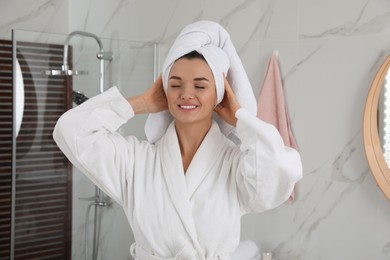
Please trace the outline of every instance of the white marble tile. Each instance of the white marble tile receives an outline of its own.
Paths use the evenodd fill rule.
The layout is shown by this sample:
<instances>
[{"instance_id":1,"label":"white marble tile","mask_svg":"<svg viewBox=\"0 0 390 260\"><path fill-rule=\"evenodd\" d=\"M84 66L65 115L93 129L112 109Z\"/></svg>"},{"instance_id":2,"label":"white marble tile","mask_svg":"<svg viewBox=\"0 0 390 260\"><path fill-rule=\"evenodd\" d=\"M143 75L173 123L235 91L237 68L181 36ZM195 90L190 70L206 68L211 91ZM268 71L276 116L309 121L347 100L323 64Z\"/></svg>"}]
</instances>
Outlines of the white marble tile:
<instances>
[{"instance_id":1,"label":"white marble tile","mask_svg":"<svg viewBox=\"0 0 390 260\"><path fill-rule=\"evenodd\" d=\"M324 1L323 0L314 2L306 0L301 0L300 7L300 38L316 38L346 36L365 34L371 34L380 33L388 30L389 26L389 5L388 1L384 0L368 1L364 0L352 1L353 0L340 2Z\"/></svg>"},{"instance_id":2,"label":"white marble tile","mask_svg":"<svg viewBox=\"0 0 390 260\"><path fill-rule=\"evenodd\" d=\"M17 29L30 30L39 32L68 33L68 1L56 0L49 0L25 1L19 0L15 1L11 0L2 0L0 3L0 38L5 39L11 39L11 29Z\"/></svg>"}]
</instances>

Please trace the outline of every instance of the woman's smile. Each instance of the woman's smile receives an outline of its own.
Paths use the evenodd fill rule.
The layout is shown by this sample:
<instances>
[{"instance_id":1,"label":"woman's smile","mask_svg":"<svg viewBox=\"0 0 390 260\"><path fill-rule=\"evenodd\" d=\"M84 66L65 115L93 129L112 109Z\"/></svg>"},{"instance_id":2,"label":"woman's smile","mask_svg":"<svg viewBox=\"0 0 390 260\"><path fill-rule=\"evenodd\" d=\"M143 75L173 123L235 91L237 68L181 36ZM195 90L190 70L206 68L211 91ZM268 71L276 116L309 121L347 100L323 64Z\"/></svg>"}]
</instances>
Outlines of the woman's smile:
<instances>
[{"instance_id":1,"label":"woman's smile","mask_svg":"<svg viewBox=\"0 0 390 260\"><path fill-rule=\"evenodd\" d=\"M178 105L178 107L185 111L192 111L196 109L197 107L198 109L198 105L188 104L182 104Z\"/></svg>"}]
</instances>

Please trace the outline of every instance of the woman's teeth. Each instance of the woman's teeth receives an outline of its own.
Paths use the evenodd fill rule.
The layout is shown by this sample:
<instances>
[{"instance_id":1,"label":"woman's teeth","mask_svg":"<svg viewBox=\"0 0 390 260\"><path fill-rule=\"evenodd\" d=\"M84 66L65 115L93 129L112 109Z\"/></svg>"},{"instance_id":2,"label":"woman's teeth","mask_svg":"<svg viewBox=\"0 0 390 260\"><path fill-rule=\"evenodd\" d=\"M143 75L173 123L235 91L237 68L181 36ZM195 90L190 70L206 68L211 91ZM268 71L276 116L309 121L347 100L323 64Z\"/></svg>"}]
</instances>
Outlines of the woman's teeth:
<instances>
[{"instance_id":1,"label":"woman's teeth","mask_svg":"<svg viewBox=\"0 0 390 260\"><path fill-rule=\"evenodd\" d=\"M180 108L185 109L194 109L197 107L194 105L180 105Z\"/></svg>"}]
</instances>

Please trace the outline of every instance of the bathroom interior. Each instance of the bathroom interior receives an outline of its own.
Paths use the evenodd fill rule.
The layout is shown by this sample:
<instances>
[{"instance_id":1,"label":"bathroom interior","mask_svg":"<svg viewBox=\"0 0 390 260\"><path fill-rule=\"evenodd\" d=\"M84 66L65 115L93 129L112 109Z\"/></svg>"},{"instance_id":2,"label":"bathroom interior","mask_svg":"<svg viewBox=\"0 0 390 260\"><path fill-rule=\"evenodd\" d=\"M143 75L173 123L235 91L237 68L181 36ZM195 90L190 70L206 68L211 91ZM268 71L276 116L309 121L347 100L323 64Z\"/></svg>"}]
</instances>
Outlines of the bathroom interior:
<instances>
[{"instance_id":1,"label":"bathroom interior","mask_svg":"<svg viewBox=\"0 0 390 260\"><path fill-rule=\"evenodd\" d=\"M268 61L273 52L277 51L289 117L302 159L304 177L296 187L296 200L266 212L244 216L242 220L241 239L254 241L261 252L271 252L273 260L390 260L390 169L378 169L377 162L384 156L371 150L373 137L378 131L371 131L369 127L376 126L376 112L387 103L370 98L370 92L390 50L390 2L386 0L319 0L315 1L303 0L187 1L127 0L97 1L77 0L1 0L0 5L0 243L0 259L131 259L129 248L134 240L130 227L121 208L101 192L75 168L73 168L55 147L50 135L56 119L62 113L76 104L72 100L72 91L92 97L112 86L117 86L125 97L140 94L149 87L160 72L161 63L174 39L185 25L198 20L212 20L220 23L228 31L246 70L256 96L259 92ZM119 129L124 134L132 134L144 140L143 124L146 118L142 116Z\"/></svg>"}]
</instances>

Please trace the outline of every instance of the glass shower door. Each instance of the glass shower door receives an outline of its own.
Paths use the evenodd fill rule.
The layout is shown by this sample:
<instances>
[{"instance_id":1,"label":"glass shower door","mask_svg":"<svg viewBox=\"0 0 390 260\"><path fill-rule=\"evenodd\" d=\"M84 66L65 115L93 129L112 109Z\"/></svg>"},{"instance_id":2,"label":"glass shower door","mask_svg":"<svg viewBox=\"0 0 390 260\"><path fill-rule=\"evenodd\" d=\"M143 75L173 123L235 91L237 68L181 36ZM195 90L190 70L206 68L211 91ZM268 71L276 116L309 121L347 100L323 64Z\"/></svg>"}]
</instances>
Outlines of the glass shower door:
<instances>
[{"instance_id":1,"label":"glass shower door","mask_svg":"<svg viewBox=\"0 0 390 260\"><path fill-rule=\"evenodd\" d=\"M71 50L68 62L72 68L89 72L81 76L49 75L47 71L60 69L63 62L63 44L67 36L17 30L13 32L13 43L0 44L2 54L0 82L0 116L2 120L0 134L0 199L2 203L0 214L0 258L8 256L14 259L93 259L110 259L114 256L119 259L129 258L129 247L134 239L122 208L103 194L98 195L103 204L96 206L97 197L95 185L69 163L65 157L56 146L52 138L52 130L59 116L74 105L71 98L72 91L77 90L89 97L99 94L99 62L96 56L97 51L96 42L81 37L70 42ZM138 95L147 89L152 83L156 75L158 59L157 44L151 41L127 41L111 39L101 39L106 49L114 53L113 60L105 63L105 89L117 85L124 96ZM119 129L122 134L132 134L144 140L143 126L146 116L141 116ZM11 53L5 55L6 50Z\"/></svg>"},{"instance_id":2,"label":"glass shower door","mask_svg":"<svg viewBox=\"0 0 390 260\"><path fill-rule=\"evenodd\" d=\"M11 243L13 251L11 254L14 259L71 259L72 182L71 165L56 145L52 138L52 131L59 116L71 107L70 91L71 80L65 77L53 78L48 77L44 72L53 66L61 66L63 45L33 42L22 40L18 32L13 32L13 66L15 70L13 83L13 137L12 208L12 224Z\"/></svg>"}]
</instances>

